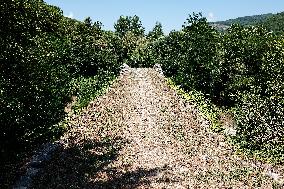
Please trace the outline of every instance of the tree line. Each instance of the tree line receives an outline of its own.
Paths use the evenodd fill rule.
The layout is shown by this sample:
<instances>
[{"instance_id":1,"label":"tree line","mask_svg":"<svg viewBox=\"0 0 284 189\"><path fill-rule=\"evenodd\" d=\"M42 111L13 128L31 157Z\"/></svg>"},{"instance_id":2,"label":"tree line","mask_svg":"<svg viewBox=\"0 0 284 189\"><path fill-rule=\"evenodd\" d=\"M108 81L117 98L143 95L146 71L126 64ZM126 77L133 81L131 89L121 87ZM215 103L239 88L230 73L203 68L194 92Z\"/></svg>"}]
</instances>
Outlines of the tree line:
<instances>
[{"instance_id":1,"label":"tree line","mask_svg":"<svg viewBox=\"0 0 284 189\"><path fill-rule=\"evenodd\" d=\"M168 35L158 39L150 44L149 49L153 62L161 64L166 76L172 78L174 82L188 92L196 91L201 92L203 96L225 112L229 112L233 115L237 132L236 136L232 137L232 141L243 151L260 159L272 162L283 163L284 145L284 86L283 82L284 78L284 40L283 36L271 32L263 26L242 26L237 24L233 25L225 32L221 33L211 26L201 14L192 14L187 20L180 31L172 31Z\"/></svg>"}]
</instances>

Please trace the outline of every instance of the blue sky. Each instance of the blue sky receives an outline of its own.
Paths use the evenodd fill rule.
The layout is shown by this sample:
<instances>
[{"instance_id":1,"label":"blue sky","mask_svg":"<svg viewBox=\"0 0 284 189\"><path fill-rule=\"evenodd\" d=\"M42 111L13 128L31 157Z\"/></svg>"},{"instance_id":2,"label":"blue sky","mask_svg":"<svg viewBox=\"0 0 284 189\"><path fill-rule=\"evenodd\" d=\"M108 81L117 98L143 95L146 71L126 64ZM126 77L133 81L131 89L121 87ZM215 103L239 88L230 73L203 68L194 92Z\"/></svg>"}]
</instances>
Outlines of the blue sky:
<instances>
[{"instance_id":1,"label":"blue sky","mask_svg":"<svg viewBox=\"0 0 284 189\"><path fill-rule=\"evenodd\" d=\"M55 5L61 8L66 16L81 20L89 16L91 17L93 21L100 21L104 24L104 29L113 30L113 26L119 17L120 15L129 16L138 15L147 31L151 30L157 21L161 22L166 33L174 29L179 30L190 13L195 12L202 12L205 17L210 21L219 21L244 16L268 13L275 13L284 11L284 0L205 0L44 0L49 4Z\"/></svg>"}]
</instances>

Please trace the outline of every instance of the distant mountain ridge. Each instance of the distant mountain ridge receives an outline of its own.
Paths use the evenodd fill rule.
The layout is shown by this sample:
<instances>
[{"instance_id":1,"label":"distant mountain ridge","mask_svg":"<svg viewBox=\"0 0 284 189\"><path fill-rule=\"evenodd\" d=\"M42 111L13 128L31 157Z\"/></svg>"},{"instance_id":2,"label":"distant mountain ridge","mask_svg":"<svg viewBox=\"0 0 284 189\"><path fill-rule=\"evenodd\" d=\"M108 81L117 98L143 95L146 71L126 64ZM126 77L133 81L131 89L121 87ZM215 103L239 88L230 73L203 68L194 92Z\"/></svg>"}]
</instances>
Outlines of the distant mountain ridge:
<instances>
[{"instance_id":1,"label":"distant mountain ridge","mask_svg":"<svg viewBox=\"0 0 284 189\"><path fill-rule=\"evenodd\" d=\"M264 21L270 17L271 17L275 14L269 13L268 14L264 14L258 15L249 16L239 17L234 19L230 19L225 21L219 21L213 23L215 24L225 25L229 26L233 24L248 25L254 25L256 24Z\"/></svg>"},{"instance_id":2,"label":"distant mountain ridge","mask_svg":"<svg viewBox=\"0 0 284 189\"><path fill-rule=\"evenodd\" d=\"M218 30L221 31L223 31L227 29L233 24L238 24L246 26L253 25L262 25L268 29L268 30L272 31L277 34L283 34L284 32L284 12L279 12L281 13L273 14L272 13L257 15L249 16L239 17L235 19L231 19L224 21L211 22L210 24Z\"/></svg>"}]
</instances>

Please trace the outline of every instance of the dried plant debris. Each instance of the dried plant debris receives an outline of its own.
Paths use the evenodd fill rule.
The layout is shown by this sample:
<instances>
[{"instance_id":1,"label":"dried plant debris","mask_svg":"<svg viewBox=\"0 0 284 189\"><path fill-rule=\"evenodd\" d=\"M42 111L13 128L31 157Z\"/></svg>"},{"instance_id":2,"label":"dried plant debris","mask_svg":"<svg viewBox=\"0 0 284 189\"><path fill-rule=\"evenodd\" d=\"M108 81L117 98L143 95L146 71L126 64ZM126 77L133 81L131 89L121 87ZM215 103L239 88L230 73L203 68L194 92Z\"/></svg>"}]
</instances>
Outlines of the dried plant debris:
<instances>
[{"instance_id":1,"label":"dried plant debris","mask_svg":"<svg viewBox=\"0 0 284 189\"><path fill-rule=\"evenodd\" d=\"M211 132L209 128L209 122L202 118L194 106L187 102L174 91L168 87L164 77L154 69L136 69L125 67L117 81L106 94L90 104L80 115L73 115L69 123L70 130L61 140L51 160L45 164L40 174L34 178L32 188L279 188L283 187L283 169L262 166L253 161L234 155L234 148L227 143L223 135Z\"/></svg>"}]
</instances>

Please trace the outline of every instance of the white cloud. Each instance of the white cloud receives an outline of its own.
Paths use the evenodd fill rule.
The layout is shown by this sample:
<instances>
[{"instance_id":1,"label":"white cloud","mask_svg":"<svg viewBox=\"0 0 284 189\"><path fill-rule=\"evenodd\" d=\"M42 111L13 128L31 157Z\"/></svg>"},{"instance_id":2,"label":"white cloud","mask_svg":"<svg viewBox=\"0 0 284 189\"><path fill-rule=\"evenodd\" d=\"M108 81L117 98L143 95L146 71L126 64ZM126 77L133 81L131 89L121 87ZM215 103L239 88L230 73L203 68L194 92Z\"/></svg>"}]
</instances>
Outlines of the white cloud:
<instances>
[{"instance_id":1,"label":"white cloud","mask_svg":"<svg viewBox=\"0 0 284 189\"><path fill-rule=\"evenodd\" d=\"M215 20L215 16L214 13L210 12L209 11L207 18L209 22L211 22Z\"/></svg>"},{"instance_id":2,"label":"white cloud","mask_svg":"<svg viewBox=\"0 0 284 189\"><path fill-rule=\"evenodd\" d=\"M74 16L73 12L69 12L69 14L65 15L67 17L72 19L73 17L74 19Z\"/></svg>"}]
</instances>

